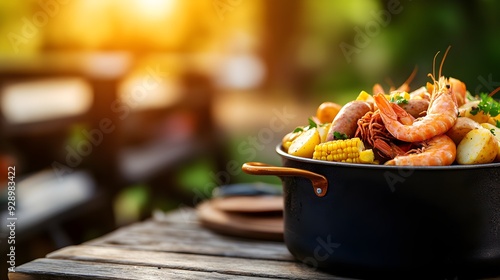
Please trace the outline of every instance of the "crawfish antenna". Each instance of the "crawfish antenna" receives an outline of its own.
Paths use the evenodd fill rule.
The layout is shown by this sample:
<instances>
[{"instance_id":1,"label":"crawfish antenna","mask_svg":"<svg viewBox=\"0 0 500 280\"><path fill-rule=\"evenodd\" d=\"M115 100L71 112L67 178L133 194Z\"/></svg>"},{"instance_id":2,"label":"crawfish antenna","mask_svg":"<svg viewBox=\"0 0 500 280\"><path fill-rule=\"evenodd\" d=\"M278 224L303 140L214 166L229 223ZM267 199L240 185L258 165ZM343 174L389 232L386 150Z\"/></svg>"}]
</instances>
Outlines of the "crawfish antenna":
<instances>
[{"instance_id":1,"label":"crawfish antenna","mask_svg":"<svg viewBox=\"0 0 500 280\"><path fill-rule=\"evenodd\" d=\"M390 87L391 88L395 88L395 85L392 80L388 77L384 79L386 80L385 81Z\"/></svg>"},{"instance_id":2,"label":"crawfish antenna","mask_svg":"<svg viewBox=\"0 0 500 280\"><path fill-rule=\"evenodd\" d=\"M439 70L439 77L441 77L442 72L442 68L447 55L451 47L451 45L449 46L448 47L442 59Z\"/></svg>"},{"instance_id":3,"label":"crawfish antenna","mask_svg":"<svg viewBox=\"0 0 500 280\"><path fill-rule=\"evenodd\" d=\"M500 91L500 87L498 87L490 93L489 96L492 97L499 91Z\"/></svg>"},{"instance_id":4,"label":"crawfish antenna","mask_svg":"<svg viewBox=\"0 0 500 280\"><path fill-rule=\"evenodd\" d=\"M435 64L438 53L439 55L439 50L435 55L433 59L433 64L432 68L433 72L432 75L430 72L428 75L433 81L435 83L437 82L435 78Z\"/></svg>"},{"instance_id":5,"label":"crawfish antenna","mask_svg":"<svg viewBox=\"0 0 500 280\"><path fill-rule=\"evenodd\" d=\"M412 80L413 80L416 75L418 68L417 64L414 68L414 69L410 75L404 83L405 84L410 84Z\"/></svg>"}]
</instances>

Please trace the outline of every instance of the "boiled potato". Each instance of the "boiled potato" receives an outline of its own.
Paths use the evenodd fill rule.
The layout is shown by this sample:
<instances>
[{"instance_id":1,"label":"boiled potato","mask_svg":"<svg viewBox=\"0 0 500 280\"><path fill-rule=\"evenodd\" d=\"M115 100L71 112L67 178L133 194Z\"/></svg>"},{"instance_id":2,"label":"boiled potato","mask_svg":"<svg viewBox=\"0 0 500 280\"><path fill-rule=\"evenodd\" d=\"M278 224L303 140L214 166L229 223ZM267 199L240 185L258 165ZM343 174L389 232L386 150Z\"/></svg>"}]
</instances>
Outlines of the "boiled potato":
<instances>
[{"instance_id":1,"label":"boiled potato","mask_svg":"<svg viewBox=\"0 0 500 280\"><path fill-rule=\"evenodd\" d=\"M480 125L484 126L483 127L493 132L495 137L495 142L496 142L498 146L498 151L497 156L495 160L496 162L500 162L500 128L496 127L496 126L489 123L484 123Z\"/></svg>"},{"instance_id":2,"label":"boiled potato","mask_svg":"<svg viewBox=\"0 0 500 280\"><path fill-rule=\"evenodd\" d=\"M296 138L292 142L288 149L288 154L301 157L312 158L314 151L315 146L321 143L321 137L316 126L303 132Z\"/></svg>"},{"instance_id":3,"label":"boiled potato","mask_svg":"<svg viewBox=\"0 0 500 280\"><path fill-rule=\"evenodd\" d=\"M319 121L321 124L326 123L331 123L342 107L343 106L333 102L323 102L317 109L316 116Z\"/></svg>"},{"instance_id":4,"label":"boiled potato","mask_svg":"<svg viewBox=\"0 0 500 280\"><path fill-rule=\"evenodd\" d=\"M485 115L483 111L479 111L476 115L471 114L471 109L476 108L480 101L471 101L466 103L459 108L459 116L464 117L470 118L478 123L483 123L488 122L488 121L490 117L487 113Z\"/></svg>"},{"instance_id":5,"label":"boiled potato","mask_svg":"<svg viewBox=\"0 0 500 280\"><path fill-rule=\"evenodd\" d=\"M455 143L457 146L467 133L473 129L476 129L481 127L481 125L475 121L469 118L463 117L459 117L456 122L454 126L446 132L446 135L450 137Z\"/></svg>"},{"instance_id":6,"label":"boiled potato","mask_svg":"<svg viewBox=\"0 0 500 280\"><path fill-rule=\"evenodd\" d=\"M324 124L317 127L320 136L321 142L321 143L326 142L326 139L331 126L331 123L326 123L328 124Z\"/></svg>"},{"instance_id":7,"label":"boiled potato","mask_svg":"<svg viewBox=\"0 0 500 280\"><path fill-rule=\"evenodd\" d=\"M498 153L498 146L496 142L492 133L488 129L482 128L477 128L469 131L462 140L457 147L457 155L456 160L458 164L479 164L490 163L494 161Z\"/></svg>"},{"instance_id":8,"label":"boiled potato","mask_svg":"<svg viewBox=\"0 0 500 280\"><path fill-rule=\"evenodd\" d=\"M464 118L466 113L470 113L470 111L473 107L477 107L480 101L478 100L474 101L470 101L464 104L459 107L459 116Z\"/></svg>"},{"instance_id":9,"label":"boiled potato","mask_svg":"<svg viewBox=\"0 0 500 280\"><path fill-rule=\"evenodd\" d=\"M286 142L282 142L282 146L284 151L287 152L288 152L288 150L292 142L290 141L284 141Z\"/></svg>"},{"instance_id":10,"label":"boiled potato","mask_svg":"<svg viewBox=\"0 0 500 280\"><path fill-rule=\"evenodd\" d=\"M482 123L481 126L486 129L490 131L494 135L496 139L500 141L500 128L496 127L496 126L489 123Z\"/></svg>"},{"instance_id":11,"label":"boiled potato","mask_svg":"<svg viewBox=\"0 0 500 280\"><path fill-rule=\"evenodd\" d=\"M301 131L295 132L291 132L285 135L282 139L282 146L284 150L285 151L287 152L293 140L297 138L302 132L302 129ZM303 130L303 127L302 128Z\"/></svg>"}]
</instances>

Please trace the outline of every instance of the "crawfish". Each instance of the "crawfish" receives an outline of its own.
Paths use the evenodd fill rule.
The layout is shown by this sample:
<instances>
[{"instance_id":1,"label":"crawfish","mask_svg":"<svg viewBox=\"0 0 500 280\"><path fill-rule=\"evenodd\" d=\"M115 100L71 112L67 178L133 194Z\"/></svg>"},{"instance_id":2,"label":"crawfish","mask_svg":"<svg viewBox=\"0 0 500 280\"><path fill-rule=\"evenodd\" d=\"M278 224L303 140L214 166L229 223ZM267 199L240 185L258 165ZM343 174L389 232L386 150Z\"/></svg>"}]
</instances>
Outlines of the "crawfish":
<instances>
[{"instance_id":1,"label":"crawfish","mask_svg":"<svg viewBox=\"0 0 500 280\"><path fill-rule=\"evenodd\" d=\"M357 129L354 137L359 137L368 147L373 148L377 158L380 162L384 162L397 156L401 156L405 154L407 149L400 147L395 143L397 139L389 133L385 127L378 110L374 112L370 111L357 121Z\"/></svg>"}]
</instances>

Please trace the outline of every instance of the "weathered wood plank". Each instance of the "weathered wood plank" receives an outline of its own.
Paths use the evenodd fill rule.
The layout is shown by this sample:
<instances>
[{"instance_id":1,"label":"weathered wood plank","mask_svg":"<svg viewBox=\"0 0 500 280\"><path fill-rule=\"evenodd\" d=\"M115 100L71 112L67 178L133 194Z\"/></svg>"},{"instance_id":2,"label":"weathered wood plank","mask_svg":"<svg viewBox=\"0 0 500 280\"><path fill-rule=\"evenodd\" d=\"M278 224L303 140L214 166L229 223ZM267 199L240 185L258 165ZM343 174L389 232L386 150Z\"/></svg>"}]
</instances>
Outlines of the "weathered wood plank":
<instances>
[{"instance_id":1,"label":"weathered wood plank","mask_svg":"<svg viewBox=\"0 0 500 280\"><path fill-rule=\"evenodd\" d=\"M235 275L223 274L215 272L191 271L175 269L170 269L161 267L125 265L120 264L56 259L38 259L20 266L16 268L16 272L9 274L9 280L57 280L68 279L91 280L97 279L122 280L143 280L174 279L199 280L206 279L234 279ZM241 279L258 280L263 278L242 276Z\"/></svg>"},{"instance_id":2,"label":"weathered wood plank","mask_svg":"<svg viewBox=\"0 0 500 280\"><path fill-rule=\"evenodd\" d=\"M284 260L288 261L294 258L288 251L285 246L281 247L274 247L262 245L258 243L240 242L226 242L215 240L207 240L199 241L187 239L165 237L153 239L147 236L142 235L126 234L127 235L117 236L99 243L94 243L91 245L96 245L110 247L117 247L150 251L175 252L222 256L228 256L246 258L276 260Z\"/></svg>"},{"instance_id":3,"label":"weathered wood plank","mask_svg":"<svg viewBox=\"0 0 500 280\"><path fill-rule=\"evenodd\" d=\"M199 225L180 226L179 224L160 223L152 221L145 221L140 223L131 225L117 230L118 231L141 233L160 235L192 236L196 236L199 238L227 238L241 240L251 241L255 241L255 239L243 238L231 236L223 235L214 232ZM284 242L274 241L258 240L262 243L277 244L282 244Z\"/></svg>"},{"instance_id":4,"label":"weathered wood plank","mask_svg":"<svg viewBox=\"0 0 500 280\"><path fill-rule=\"evenodd\" d=\"M211 238L224 235L222 235L201 226L196 217L194 210L190 210L190 208L183 208L183 210L178 210L170 212L166 214L157 214L163 212L156 211L155 217L143 222L137 223L127 226L121 228L121 230L137 232L158 233L185 235L185 234L196 235L199 237L205 237ZM275 241L259 240L259 242L271 242L284 243L281 241ZM248 240L249 238L242 237L238 239ZM162 217L160 219L156 216Z\"/></svg>"},{"instance_id":5,"label":"weathered wood plank","mask_svg":"<svg viewBox=\"0 0 500 280\"><path fill-rule=\"evenodd\" d=\"M90 246L84 246L83 245L63 248L48 255L47 258L81 261L87 261L99 263L108 263L120 264L130 266L145 266L192 271L203 271L209 273L217 273L242 276L273 278L296 279L347 279L333 276L297 262L291 262L221 257L163 252L139 251L120 248L114 248Z\"/></svg>"},{"instance_id":6,"label":"weathered wood plank","mask_svg":"<svg viewBox=\"0 0 500 280\"><path fill-rule=\"evenodd\" d=\"M163 224L159 224L155 222L144 222L137 225L126 227L94 240L87 242L88 245L109 246L142 250L189 253L198 254L228 256L258 259L281 260L287 261L293 260L293 256L289 253L284 243L271 241L259 241L248 239L223 236L209 231L199 226L192 229L181 229Z\"/></svg>"},{"instance_id":7,"label":"weathered wood plank","mask_svg":"<svg viewBox=\"0 0 500 280\"><path fill-rule=\"evenodd\" d=\"M157 210L158 211L153 211L152 216L152 220L159 222L168 222L178 224L188 224L193 223L198 224L198 219L195 208L185 207L180 207L174 211L166 212L161 211Z\"/></svg>"}]
</instances>

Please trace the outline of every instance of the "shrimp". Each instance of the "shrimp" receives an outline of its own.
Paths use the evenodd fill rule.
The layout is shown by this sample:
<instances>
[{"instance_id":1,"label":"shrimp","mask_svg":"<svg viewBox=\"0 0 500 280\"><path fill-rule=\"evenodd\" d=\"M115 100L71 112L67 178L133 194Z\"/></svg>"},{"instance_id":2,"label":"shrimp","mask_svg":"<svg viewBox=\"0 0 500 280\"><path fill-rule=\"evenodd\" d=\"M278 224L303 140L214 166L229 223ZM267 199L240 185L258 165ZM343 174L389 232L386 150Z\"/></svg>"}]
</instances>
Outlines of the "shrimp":
<instances>
[{"instance_id":1,"label":"shrimp","mask_svg":"<svg viewBox=\"0 0 500 280\"><path fill-rule=\"evenodd\" d=\"M449 50L449 47L443 58L439 71L439 78L438 82L431 73L428 75L434 80L434 86L429 105L425 116L417 119L410 123L403 123L400 121L405 112L404 110L395 110L391 104L383 94L379 93L374 96L374 100L380 112L383 121L388 131L398 140L409 142L419 142L430 139L435 136L442 134L449 130L455 124L458 114L458 107L456 97L451 91L451 87L448 80L440 74L444 60Z\"/></svg>"},{"instance_id":2,"label":"shrimp","mask_svg":"<svg viewBox=\"0 0 500 280\"><path fill-rule=\"evenodd\" d=\"M403 165L416 166L434 166L451 165L455 161L456 155L456 145L447 135L441 134L423 142L422 143L423 147L421 152L415 152L415 150L403 156L397 156L393 159L386 162L385 165L395 165L399 166Z\"/></svg>"}]
</instances>

